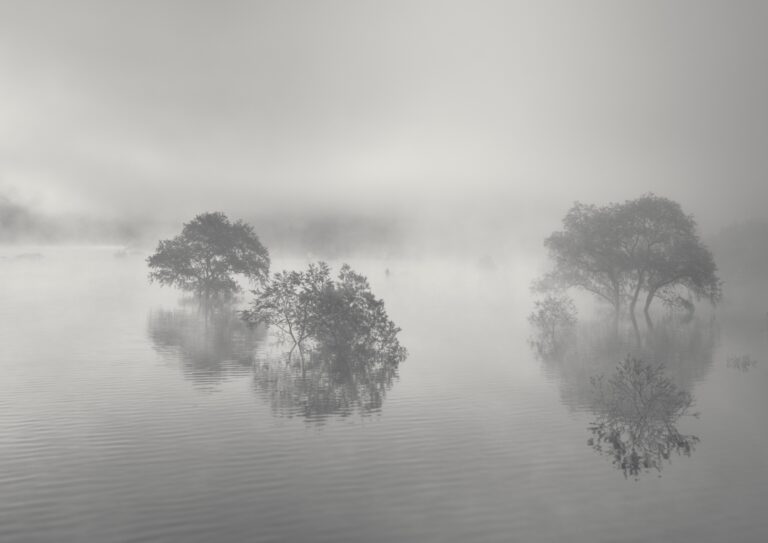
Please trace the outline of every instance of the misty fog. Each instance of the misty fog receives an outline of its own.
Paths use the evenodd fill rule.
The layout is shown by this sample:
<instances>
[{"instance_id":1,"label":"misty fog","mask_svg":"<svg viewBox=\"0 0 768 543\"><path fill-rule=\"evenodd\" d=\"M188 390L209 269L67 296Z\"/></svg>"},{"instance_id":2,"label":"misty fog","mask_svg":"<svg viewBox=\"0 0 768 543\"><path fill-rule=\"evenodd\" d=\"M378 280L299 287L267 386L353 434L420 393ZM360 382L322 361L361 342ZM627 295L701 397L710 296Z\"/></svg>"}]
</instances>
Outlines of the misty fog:
<instances>
[{"instance_id":1,"label":"misty fog","mask_svg":"<svg viewBox=\"0 0 768 543\"><path fill-rule=\"evenodd\" d=\"M153 541L766 541L768 358L768 106L768 4L755 1L456 1L452 0L194 1L7 0L0 3L0 467L0 541Z\"/></svg>"}]
</instances>

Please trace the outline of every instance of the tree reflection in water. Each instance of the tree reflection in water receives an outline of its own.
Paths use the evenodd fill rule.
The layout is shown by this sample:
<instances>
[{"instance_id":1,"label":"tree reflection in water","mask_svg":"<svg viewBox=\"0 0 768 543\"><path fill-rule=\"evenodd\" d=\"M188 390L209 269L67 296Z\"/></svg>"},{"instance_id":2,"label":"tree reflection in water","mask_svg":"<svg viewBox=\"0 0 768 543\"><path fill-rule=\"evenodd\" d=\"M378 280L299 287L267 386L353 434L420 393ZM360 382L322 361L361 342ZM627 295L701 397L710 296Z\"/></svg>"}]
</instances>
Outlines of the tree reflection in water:
<instances>
[{"instance_id":1,"label":"tree reflection in water","mask_svg":"<svg viewBox=\"0 0 768 543\"><path fill-rule=\"evenodd\" d=\"M573 409L589 408L595 400L592 379L595 375L606 374L614 370L617 362L629 355L655 365L664 364L666 377L681 390L690 391L695 383L703 379L712 366L719 335L719 325L711 320L694 318L689 323L670 318L661 320L655 328L644 333L641 342L637 341L631 329L617 335L608 320L579 323L574 333L563 340L556 350L544 352L534 348L533 353L543 364L546 372L559 382L562 402Z\"/></svg>"},{"instance_id":2,"label":"tree reflection in water","mask_svg":"<svg viewBox=\"0 0 768 543\"><path fill-rule=\"evenodd\" d=\"M302 361L291 357L285 352L274 355L266 355L254 363L254 387L257 393L268 400L274 413L281 416L302 416L308 419L320 420L329 415L348 416L356 412L363 414L375 412L381 408L385 395L397 378L399 364L407 357L407 353L394 336L389 334L386 341L382 341L383 334L374 328L383 326L386 331L392 326L390 321L359 321L348 327L344 320L328 320L325 325L335 328L328 331L329 341L314 340L309 346ZM337 338L345 338L345 342L339 343Z\"/></svg>"},{"instance_id":3,"label":"tree reflection in water","mask_svg":"<svg viewBox=\"0 0 768 543\"><path fill-rule=\"evenodd\" d=\"M547 372L558 380L562 402L575 410L587 409L592 411L595 417L588 427L592 435L588 442L593 449L612 458L614 465L628 477L638 478L642 473L653 471L660 472L665 461L669 461L673 454L690 455L699 440L697 436L681 434L676 427L679 419L690 414L693 400L690 392L696 382L702 379L711 368L719 334L718 324L712 320L696 319L684 320L668 317L638 338L631 329L618 332L609 319L579 324L571 336L562 336L555 349L543 350L534 348L534 354L542 361Z\"/></svg>"},{"instance_id":4,"label":"tree reflection in water","mask_svg":"<svg viewBox=\"0 0 768 543\"><path fill-rule=\"evenodd\" d=\"M399 363L404 359L404 352L382 352L363 358L349 358L321 349L309 353L302 370L301 361L288 361L287 356L271 357L256 361L254 368L254 387L257 393L268 400L274 413L281 416L301 416L308 419L321 420L328 415L348 416L356 412L363 414L375 412L381 408L385 396L397 377Z\"/></svg>"},{"instance_id":5,"label":"tree reflection in water","mask_svg":"<svg viewBox=\"0 0 768 543\"><path fill-rule=\"evenodd\" d=\"M183 375L197 384L207 386L237 375L244 375L250 373L255 357L255 353L264 342L265 332L263 327L250 327L239 318L239 314L229 307L220 307L206 318L201 312L192 310L155 310L150 313L148 319L148 334L156 351L169 360L178 361Z\"/></svg>"},{"instance_id":6,"label":"tree reflection in water","mask_svg":"<svg viewBox=\"0 0 768 543\"><path fill-rule=\"evenodd\" d=\"M265 356L254 364L254 387L259 394L267 398L275 414L290 416L296 415L318 420L329 415L347 416L355 412L368 413L378 410L397 376L397 368L408 355L397 339L400 330L388 317L382 300L375 297L366 278L346 265L342 266L336 279L332 278L329 266L322 262L308 266L306 271L276 273L271 282L262 289L253 292L256 296L249 310L243 312L243 319L254 324L268 324L283 352ZM298 350L299 357L292 357L294 349Z\"/></svg>"},{"instance_id":7,"label":"tree reflection in water","mask_svg":"<svg viewBox=\"0 0 768 543\"><path fill-rule=\"evenodd\" d=\"M697 436L680 434L676 425L683 416L698 416L690 411L693 404L693 396L678 387L664 375L664 366L652 365L635 358L628 356L607 380L604 375L592 379L596 394L593 407L596 417L589 427L592 436L587 443L597 452L611 457L614 465L623 472L625 477L632 476L637 480L641 474L654 470L661 472L663 463L670 460L672 454L689 456L699 441Z\"/></svg>"}]
</instances>

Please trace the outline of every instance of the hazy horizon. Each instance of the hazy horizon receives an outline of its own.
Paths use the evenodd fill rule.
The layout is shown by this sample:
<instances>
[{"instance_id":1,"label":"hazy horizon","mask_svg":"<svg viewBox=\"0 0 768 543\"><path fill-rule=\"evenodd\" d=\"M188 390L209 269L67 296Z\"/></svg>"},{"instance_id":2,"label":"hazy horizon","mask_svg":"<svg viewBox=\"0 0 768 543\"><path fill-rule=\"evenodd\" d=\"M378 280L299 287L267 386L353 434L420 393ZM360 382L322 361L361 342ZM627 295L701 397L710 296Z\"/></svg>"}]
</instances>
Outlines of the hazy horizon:
<instances>
[{"instance_id":1,"label":"hazy horizon","mask_svg":"<svg viewBox=\"0 0 768 543\"><path fill-rule=\"evenodd\" d=\"M0 196L37 214L124 225L177 225L202 211L219 210L242 219L357 217L421 227L470 224L480 232L526 228L551 231L574 200L601 203L626 200L650 191L677 201L698 220L706 236L745 218L766 219L768 156L765 151L768 38L764 32L768 7L762 3L694 2L536 2L386 2L129 2L4 2L0 8L0 124Z\"/></svg>"},{"instance_id":2,"label":"hazy horizon","mask_svg":"<svg viewBox=\"0 0 768 543\"><path fill-rule=\"evenodd\" d=\"M768 1L746 0L0 0L0 534L1 543L253 542L596 543L768 541L768 291Z\"/></svg>"}]
</instances>

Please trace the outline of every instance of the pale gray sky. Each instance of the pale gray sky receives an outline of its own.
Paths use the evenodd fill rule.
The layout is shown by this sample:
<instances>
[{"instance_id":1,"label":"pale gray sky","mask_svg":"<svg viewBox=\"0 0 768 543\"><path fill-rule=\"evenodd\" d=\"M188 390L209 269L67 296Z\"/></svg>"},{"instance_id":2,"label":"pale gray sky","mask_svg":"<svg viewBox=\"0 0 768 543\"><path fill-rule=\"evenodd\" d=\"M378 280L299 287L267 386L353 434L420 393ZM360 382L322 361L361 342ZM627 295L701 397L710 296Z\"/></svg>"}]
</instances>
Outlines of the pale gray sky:
<instances>
[{"instance_id":1,"label":"pale gray sky","mask_svg":"<svg viewBox=\"0 0 768 543\"><path fill-rule=\"evenodd\" d=\"M0 0L0 192L48 211L86 212L108 217L169 217L180 220L208 208L244 215L287 209L340 209L421 216L456 213L527 218L562 214L574 199L600 202L630 198L648 190L676 199L711 227L745 216L765 214L768 156L768 3L739 1L538 1L519 2L445 1L280 1L268 2Z\"/></svg>"}]
</instances>

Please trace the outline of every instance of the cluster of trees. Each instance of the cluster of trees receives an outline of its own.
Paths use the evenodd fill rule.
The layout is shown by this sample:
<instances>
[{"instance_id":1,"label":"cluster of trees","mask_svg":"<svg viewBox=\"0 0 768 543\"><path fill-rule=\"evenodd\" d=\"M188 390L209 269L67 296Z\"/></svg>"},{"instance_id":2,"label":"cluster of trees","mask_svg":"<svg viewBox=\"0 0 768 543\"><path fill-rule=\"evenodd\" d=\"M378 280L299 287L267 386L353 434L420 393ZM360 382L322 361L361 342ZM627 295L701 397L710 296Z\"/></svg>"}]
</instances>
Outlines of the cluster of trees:
<instances>
[{"instance_id":1,"label":"cluster of trees","mask_svg":"<svg viewBox=\"0 0 768 543\"><path fill-rule=\"evenodd\" d=\"M337 365L372 364L383 362L394 367L405 358L406 352L396 339L400 330L388 317L382 300L375 297L366 278L344 265L334 280L326 263L311 264L305 271L282 271L269 278L270 257L251 226L241 221L232 222L222 213L203 213L184 225L181 233L172 239L160 241L156 252L147 259L150 270L150 280L191 292L200 299L207 314L212 302L227 300L242 289L237 277L247 280L256 288L252 291L255 297L250 308L242 313L243 320L251 324L264 324L275 330L282 339L290 340L289 363L294 350L298 349L303 370L308 350L312 356L310 361L322 358Z\"/></svg>"},{"instance_id":2,"label":"cluster of trees","mask_svg":"<svg viewBox=\"0 0 768 543\"><path fill-rule=\"evenodd\" d=\"M644 295L643 311L649 328L653 326L649 311L653 300L658 299L671 306L693 312L693 300L705 299L715 304L721 297L721 283L712 254L700 239L695 220L683 211L678 203L650 193L633 200L601 206L576 203L563 218L563 229L552 234L544 241L554 265L553 269L536 283L535 288L545 292L576 288L586 291L612 306L617 323L625 306L635 326L635 307Z\"/></svg>"},{"instance_id":3,"label":"cluster of trees","mask_svg":"<svg viewBox=\"0 0 768 543\"><path fill-rule=\"evenodd\" d=\"M299 364L295 355L293 363L288 361L283 349L277 357L264 346L269 332L268 328L251 326L235 311L214 311L204 320L188 310L152 310L147 321L148 334L156 351L162 356L177 362L182 375L200 389L213 389L220 383L237 376L251 375L253 392L270 406L275 416L302 417L311 422L320 422L329 416L344 417L356 414L365 415L378 411L398 376L398 354L404 354L403 349L393 349L376 352L367 357L342 358L329 353L311 350L305 354L306 364Z\"/></svg>"}]
</instances>

